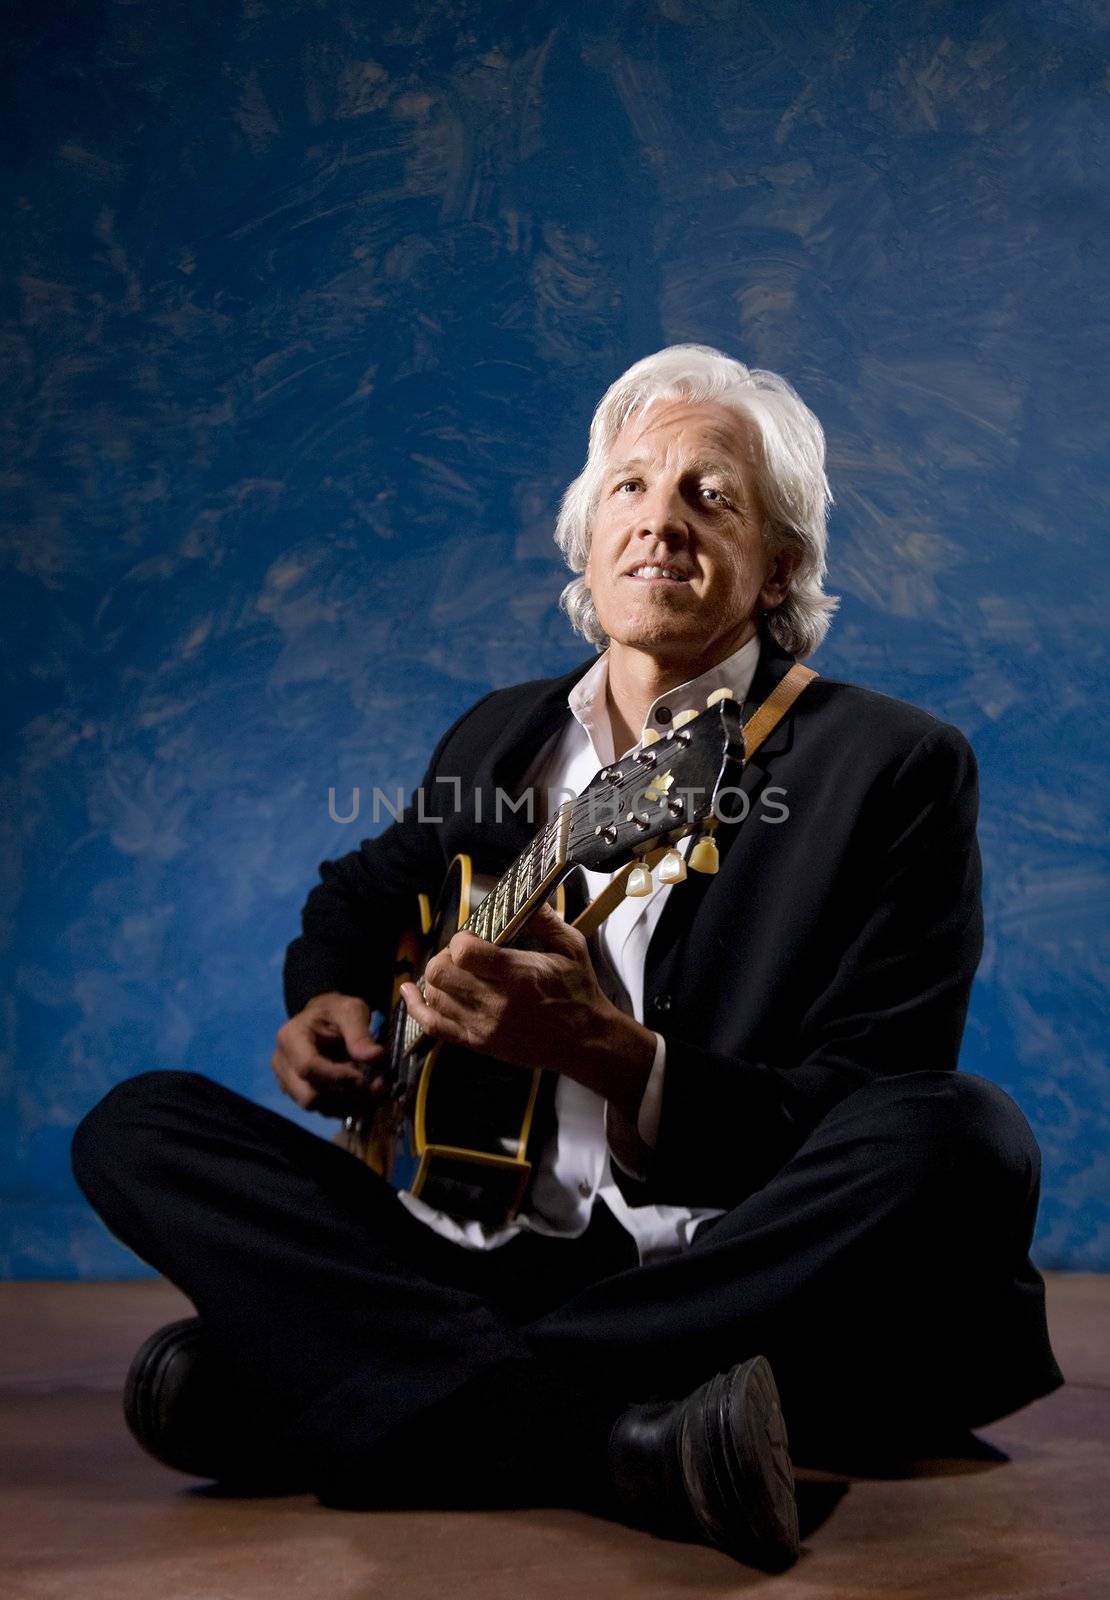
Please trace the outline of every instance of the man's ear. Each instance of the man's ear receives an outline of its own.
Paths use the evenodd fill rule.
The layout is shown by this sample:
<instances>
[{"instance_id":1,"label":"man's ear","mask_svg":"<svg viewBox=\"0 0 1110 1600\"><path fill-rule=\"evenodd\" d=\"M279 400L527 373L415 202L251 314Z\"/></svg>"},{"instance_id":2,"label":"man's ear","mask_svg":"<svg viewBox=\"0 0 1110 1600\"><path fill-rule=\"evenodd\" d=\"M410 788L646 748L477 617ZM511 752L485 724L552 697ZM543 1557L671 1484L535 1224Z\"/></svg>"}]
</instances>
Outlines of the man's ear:
<instances>
[{"instance_id":1,"label":"man's ear","mask_svg":"<svg viewBox=\"0 0 1110 1600\"><path fill-rule=\"evenodd\" d=\"M763 610L772 610L777 608L786 600L793 580L801 561L801 555L797 552L786 550L777 553L772 559L759 596L759 604Z\"/></svg>"}]
</instances>

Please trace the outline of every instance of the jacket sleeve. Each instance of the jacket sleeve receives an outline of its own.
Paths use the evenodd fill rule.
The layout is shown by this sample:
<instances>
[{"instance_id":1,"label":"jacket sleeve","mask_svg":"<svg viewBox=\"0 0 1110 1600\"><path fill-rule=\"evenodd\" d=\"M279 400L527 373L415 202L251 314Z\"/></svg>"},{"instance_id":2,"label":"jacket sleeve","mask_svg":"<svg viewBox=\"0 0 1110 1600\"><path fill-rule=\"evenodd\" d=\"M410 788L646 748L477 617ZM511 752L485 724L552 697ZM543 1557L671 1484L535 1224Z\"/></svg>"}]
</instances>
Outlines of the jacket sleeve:
<instances>
[{"instance_id":1,"label":"jacket sleeve","mask_svg":"<svg viewBox=\"0 0 1110 1600\"><path fill-rule=\"evenodd\" d=\"M427 818L436 816L441 795L434 793L442 755L457 731L482 701L476 702L449 728L436 746L419 789L414 791L403 814L376 838L362 841L358 849L319 866L320 882L310 891L302 913L302 934L287 947L283 977L285 1006L290 1017L303 1009L314 996L333 991L362 998L374 1009L385 1009L391 996L396 945L402 929L414 920L418 892L436 893L447 865L440 828Z\"/></svg>"},{"instance_id":2,"label":"jacket sleeve","mask_svg":"<svg viewBox=\"0 0 1110 1600\"><path fill-rule=\"evenodd\" d=\"M756 1061L720 1054L666 1033L667 1064L657 1147L639 1200L730 1207L764 1184L793 1154L829 1109L855 1089L878 1075L955 1069L974 974L982 951L981 868L975 830L979 802L974 753L958 729L942 724L916 744L895 774L869 849L876 869L864 882L844 886L850 900L862 893L866 903L846 911L844 952L817 993L797 995L801 1018L787 1058Z\"/></svg>"}]
</instances>

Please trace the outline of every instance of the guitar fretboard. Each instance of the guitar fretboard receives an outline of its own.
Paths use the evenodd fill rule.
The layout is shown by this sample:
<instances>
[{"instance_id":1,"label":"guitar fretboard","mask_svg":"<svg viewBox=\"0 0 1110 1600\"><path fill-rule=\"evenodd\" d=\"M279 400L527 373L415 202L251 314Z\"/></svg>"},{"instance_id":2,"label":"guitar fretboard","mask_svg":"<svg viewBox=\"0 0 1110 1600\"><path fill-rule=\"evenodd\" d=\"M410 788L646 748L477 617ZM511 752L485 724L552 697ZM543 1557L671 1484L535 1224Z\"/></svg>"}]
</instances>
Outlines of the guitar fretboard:
<instances>
[{"instance_id":1,"label":"guitar fretboard","mask_svg":"<svg viewBox=\"0 0 1110 1600\"><path fill-rule=\"evenodd\" d=\"M465 929L490 942L497 942L556 870L565 863L570 806L566 804L537 835L525 852L517 858L464 924Z\"/></svg>"},{"instance_id":2,"label":"guitar fretboard","mask_svg":"<svg viewBox=\"0 0 1110 1600\"><path fill-rule=\"evenodd\" d=\"M513 929L513 924L526 912L531 912L566 864L571 805L568 801L559 810L554 818L540 830L529 846L512 864L463 925L464 930L493 943L499 942ZM422 1028L405 1012L402 1037L404 1054L409 1054L424 1037Z\"/></svg>"}]
</instances>

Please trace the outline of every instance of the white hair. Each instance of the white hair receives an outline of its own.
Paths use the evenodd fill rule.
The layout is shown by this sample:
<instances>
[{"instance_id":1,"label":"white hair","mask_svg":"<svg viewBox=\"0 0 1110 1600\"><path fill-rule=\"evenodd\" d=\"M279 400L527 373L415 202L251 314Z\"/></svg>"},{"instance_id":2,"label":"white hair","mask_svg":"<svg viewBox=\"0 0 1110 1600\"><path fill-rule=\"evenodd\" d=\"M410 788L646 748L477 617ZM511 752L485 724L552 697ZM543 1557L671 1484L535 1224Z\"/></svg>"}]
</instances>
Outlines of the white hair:
<instances>
[{"instance_id":1,"label":"white hair","mask_svg":"<svg viewBox=\"0 0 1110 1600\"><path fill-rule=\"evenodd\" d=\"M608 456L618 434L631 417L659 400L714 401L730 408L753 424L757 442L754 463L756 488L765 516L763 535L768 553L792 552L800 558L788 593L781 605L765 614L766 627L784 649L801 658L813 653L824 637L840 600L822 590L826 572L827 512L832 500L825 472L825 437L820 423L786 379L769 370L751 369L710 346L690 344L670 346L633 364L604 394L592 418L586 466L562 497L554 538L570 569L580 575L585 569ZM576 630L602 650L609 644L584 578L578 576L563 589L559 602Z\"/></svg>"}]
</instances>

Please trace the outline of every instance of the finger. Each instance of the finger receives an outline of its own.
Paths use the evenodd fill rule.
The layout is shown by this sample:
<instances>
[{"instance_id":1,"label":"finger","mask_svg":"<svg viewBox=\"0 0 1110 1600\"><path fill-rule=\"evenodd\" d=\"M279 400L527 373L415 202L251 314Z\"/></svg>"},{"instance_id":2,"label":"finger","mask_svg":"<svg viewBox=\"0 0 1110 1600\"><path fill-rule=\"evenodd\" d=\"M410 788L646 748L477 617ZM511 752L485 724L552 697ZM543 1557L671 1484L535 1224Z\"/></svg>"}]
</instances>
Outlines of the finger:
<instances>
[{"instance_id":1,"label":"finger","mask_svg":"<svg viewBox=\"0 0 1110 1600\"><path fill-rule=\"evenodd\" d=\"M306 1029L302 1030L292 1030L287 1034L278 1036L278 1056L287 1063L289 1070L302 1076L310 1066L321 1065L353 1065L328 1054L326 1040L320 1042Z\"/></svg>"},{"instance_id":2,"label":"finger","mask_svg":"<svg viewBox=\"0 0 1110 1600\"><path fill-rule=\"evenodd\" d=\"M330 1010L329 1019L338 1027L352 1060L368 1062L381 1052L381 1048L372 1038L369 1031L370 1012L367 1003L350 996L333 1005Z\"/></svg>"},{"instance_id":3,"label":"finger","mask_svg":"<svg viewBox=\"0 0 1110 1600\"><path fill-rule=\"evenodd\" d=\"M292 1071L287 1060L276 1051L272 1063L273 1069L281 1090L302 1109L309 1109L316 1097L316 1090Z\"/></svg>"},{"instance_id":4,"label":"finger","mask_svg":"<svg viewBox=\"0 0 1110 1600\"><path fill-rule=\"evenodd\" d=\"M447 949L453 969L481 982L500 988L512 982L513 978L535 964L529 960L530 952L523 950L494 945L471 934L460 931L452 939ZM437 972L432 972L432 979L438 986L440 979Z\"/></svg>"},{"instance_id":5,"label":"finger","mask_svg":"<svg viewBox=\"0 0 1110 1600\"><path fill-rule=\"evenodd\" d=\"M439 1018L461 1028L473 1019L477 1007L473 1004L465 993L459 993L457 988L451 989L425 983L422 998L423 1002ZM450 981L457 985L464 981L456 974Z\"/></svg>"},{"instance_id":6,"label":"finger","mask_svg":"<svg viewBox=\"0 0 1110 1600\"><path fill-rule=\"evenodd\" d=\"M349 1043L342 1033L338 1022L323 1014L301 1014L285 1023L278 1031L278 1049L286 1055L296 1070L303 1070L309 1063L324 1060L332 1064L352 1064L365 1065L375 1062L384 1052L384 1047L366 1036L366 1046L353 1055Z\"/></svg>"},{"instance_id":7,"label":"finger","mask_svg":"<svg viewBox=\"0 0 1110 1600\"><path fill-rule=\"evenodd\" d=\"M356 1065L330 1062L322 1059L309 1063L298 1075L319 1090L342 1088L360 1089L366 1082L364 1073Z\"/></svg>"},{"instance_id":8,"label":"finger","mask_svg":"<svg viewBox=\"0 0 1110 1600\"><path fill-rule=\"evenodd\" d=\"M404 983L401 988L409 1015L427 1034L446 1042L465 1044L469 1041L462 1022L465 1013L461 1007L456 1006L446 994L433 988L429 994L423 996L414 983Z\"/></svg>"},{"instance_id":9,"label":"finger","mask_svg":"<svg viewBox=\"0 0 1110 1600\"><path fill-rule=\"evenodd\" d=\"M294 1069L317 1057L323 1058L320 1047L331 1035L322 1022L310 1022L303 1013L282 1024L277 1033L277 1053Z\"/></svg>"},{"instance_id":10,"label":"finger","mask_svg":"<svg viewBox=\"0 0 1110 1600\"><path fill-rule=\"evenodd\" d=\"M352 1063L334 1062L311 1050L287 1045L282 1041L275 1052L272 1065L280 1085L299 1104L304 1105L306 1093L311 1099L315 1086L325 1083L332 1086L341 1084L356 1085L362 1082L362 1071Z\"/></svg>"},{"instance_id":11,"label":"finger","mask_svg":"<svg viewBox=\"0 0 1110 1600\"><path fill-rule=\"evenodd\" d=\"M426 996L431 991L438 995L448 996L464 1007L480 1007L490 996L491 988L498 989L499 985L492 985L479 975L459 965L452 959L444 960L437 957L434 963L430 963L423 976L423 990Z\"/></svg>"},{"instance_id":12,"label":"finger","mask_svg":"<svg viewBox=\"0 0 1110 1600\"><path fill-rule=\"evenodd\" d=\"M311 1058L307 1061L293 1062L277 1053L274 1062L274 1069L281 1087L302 1105L305 1094L312 1096L322 1086L356 1086L362 1082L361 1072L352 1065L332 1063L321 1057Z\"/></svg>"},{"instance_id":13,"label":"finger","mask_svg":"<svg viewBox=\"0 0 1110 1600\"><path fill-rule=\"evenodd\" d=\"M528 923L528 928L547 949L555 953L562 953L574 959L580 959L587 951L586 940L581 932L563 919L548 902L544 902Z\"/></svg>"}]
</instances>

